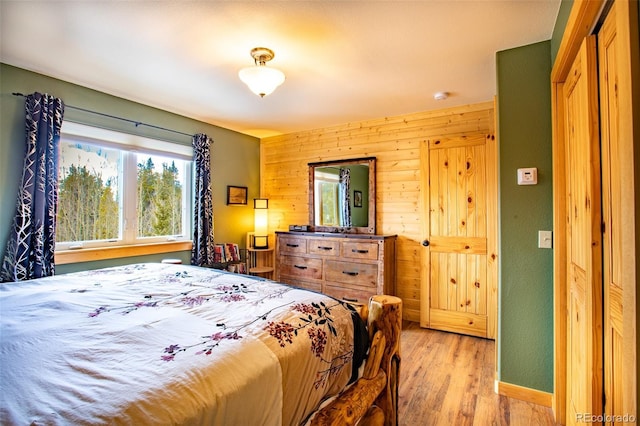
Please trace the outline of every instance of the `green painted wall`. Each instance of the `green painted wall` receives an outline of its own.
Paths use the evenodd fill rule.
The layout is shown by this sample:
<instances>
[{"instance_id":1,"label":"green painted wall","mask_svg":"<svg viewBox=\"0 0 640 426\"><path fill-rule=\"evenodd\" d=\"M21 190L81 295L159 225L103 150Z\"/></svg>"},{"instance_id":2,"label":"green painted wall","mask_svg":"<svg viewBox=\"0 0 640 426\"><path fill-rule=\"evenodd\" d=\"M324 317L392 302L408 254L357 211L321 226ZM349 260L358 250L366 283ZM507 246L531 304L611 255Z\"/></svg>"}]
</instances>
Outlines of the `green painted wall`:
<instances>
[{"instance_id":1,"label":"green painted wall","mask_svg":"<svg viewBox=\"0 0 640 426\"><path fill-rule=\"evenodd\" d=\"M572 7L574 2L573 0L562 0L560 6L556 20L551 40L551 60L553 65L558 52L559 48L564 32L570 13Z\"/></svg>"},{"instance_id":2,"label":"green painted wall","mask_svg":"<svg viewBox=\"0 0 640 426\"><path fill-rule=\"evenodd\" d=\"M368 226L368 202L369 174L368 175L369 170L368 166L358 165L350 166L351 174L351 200L352 222L352 226ZM362 207L355 207L353 191L360 190L362 194Z\"/></svg>"},{"instance_id":3,"label":"green painted wall","mask_svg":"<svg viewBox=\"0 0 640 426\"><path fill-rule=\"evenodd\" d=\"M499 338L499 373L501 381L547 392L553 392L553 251L537 248L538 230L552 230L553 220L552 191L552 151L550 81L551 61L550 42L546 41L497 53L499 164L500 241ZM517 168L536 167L538 171L538 185L517 186Z\"/></svg>"},{"instance_id":4,"label":"green painted wall","mask_svg":"<svg viewBox=\"0 0 640 426\"><path fill-rule=\"evenodd\" d=\"M13 215L23 162L25 134L24 125L24 99L10 94L16 92L27 94L35 92L48 93L62 99L65 104L97 111L191 134L202 132L210 136L214 141L211 151L212 161L212 189L213 195L215 239L219 242L235 242L244 247L247 232L253 230L253 215L252 202L245 206L226 206L226 185L247 186L249 199L259 197L259 139L110 95L5 64L0 64L0 256L4 253ZM190 137L155 130L142 126L137 127L129 123L67 109L65 113L65 119L149 137L154 137L187 145L191 144ZM181 258L185 263L189 263L190 251L166 254L57 266L56 272L61 273L143 261L156 261L166 257Z\"/></svg>"}]
</instances>

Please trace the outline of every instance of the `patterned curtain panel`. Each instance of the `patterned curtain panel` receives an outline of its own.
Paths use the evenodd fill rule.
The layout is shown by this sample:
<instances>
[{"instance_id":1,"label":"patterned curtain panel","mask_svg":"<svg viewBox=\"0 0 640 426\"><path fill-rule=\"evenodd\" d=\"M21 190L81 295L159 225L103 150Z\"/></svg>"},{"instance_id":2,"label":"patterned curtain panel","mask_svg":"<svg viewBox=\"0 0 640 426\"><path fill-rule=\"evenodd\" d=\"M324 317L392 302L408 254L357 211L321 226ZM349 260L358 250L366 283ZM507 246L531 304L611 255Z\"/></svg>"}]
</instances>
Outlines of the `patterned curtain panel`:
<instances>
[{"instance_id":1,"label":"patterned curtain panel","mask_svg":"<svg viewBox=\"0 0 640 426\"><path fill-rule=\"evenodd\" d=\"M4 282L25 280L54 275L55 225L57 209L58 185L58 163L60 132L64 111L63 101L47 94L34 93L26 97L25 107L26 113L26 151L16 210L0 272L0 280Z\"/></svg>"},{"instance_id":2,"label":"patterned curtain panel","mask_svg":"<svg viewBox=\"0 0 640 426\"><path fill-rule=\"evenodd\" d=\"M352 227L352 221L350 201L350 169L346 168L340 168L339 177L339 194L340 200L339 204L341 207L341 211L340 213L342 217L341 225L347 227Z\"/></svg>"},{"instance_id":3,"label":"patterned curtain panel","mask_svg":"<svg viewBox=\"0 0 640 426\"><path fill-rule=\"evenodd\" d=\"M193 138L195 174L194 230L193 245L191 259L191 264L201 266L214 263L214 241L213 210L211 188L211 171L210 146L214 141L205 134L195 134Z\"/></svg>"}]
</instances>

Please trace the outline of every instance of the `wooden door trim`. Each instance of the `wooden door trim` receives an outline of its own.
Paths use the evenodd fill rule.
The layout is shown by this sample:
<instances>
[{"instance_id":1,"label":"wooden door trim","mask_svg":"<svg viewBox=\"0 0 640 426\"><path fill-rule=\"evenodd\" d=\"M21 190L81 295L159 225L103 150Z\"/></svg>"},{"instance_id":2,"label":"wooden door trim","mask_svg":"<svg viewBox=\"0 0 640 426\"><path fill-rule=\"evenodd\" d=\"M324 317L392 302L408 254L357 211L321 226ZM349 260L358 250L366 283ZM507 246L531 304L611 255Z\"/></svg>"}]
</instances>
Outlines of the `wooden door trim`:
<instances>
[{"instance_id":1,"label":"wooden door trim","mask_svg":"<svg viewBox=\"0 0 640 426\"><path fill-rule=\"evenodd\" d=\"M581 44L584 38L590 35L600 16L602 10L606 2L605 0L575 0L572 7L551 73L551 84L563 82L566 78L574 59L577 55Z\"/></svg>"},{"instance_id":2,"label":"wooden door trim","mask_svg":"<svg viewBox=\"0 0 640 426\"><path fill-rule=\"evenodd\" d=\"M554 243L554 333L554 395L552 407L556 421L563 424L566 416L566 398L567 390L566 386L567 324L566 314L567 310L567 243L566 238L557 238L567 234L567 211L565 199L566 189L566 150L564 134L564 120L555 118L561 116L565 108L564 103L563 91L564 83L554 82L552 86L552 112L553 122L552 131L553 145L552 149L553 179L553 203L554 207L553 222L555 238Z\"/></svg>"},{"instance_id":3,"label":"wooden door trim","mask_svg":"<svg viewBox=\"0 0 640 426\"><path fill-rule=\"evenodd\" d=\"M487 337L496 340L496 349L498 346L498 294L499 266L498 255L499 251L498 230L498 170L499 166L498 143L498 138L496 137L495 116L497 109L497 98L494 96L494 107L492 113L493 119L488 122L493 126L487 136L486 147L487 169L487 193L486 191L487 202L487 310L490 314L487 319ZM498 351L496 351L496 378L498 377L497 373L498 363Z\"/></svg>"}]
</instances>

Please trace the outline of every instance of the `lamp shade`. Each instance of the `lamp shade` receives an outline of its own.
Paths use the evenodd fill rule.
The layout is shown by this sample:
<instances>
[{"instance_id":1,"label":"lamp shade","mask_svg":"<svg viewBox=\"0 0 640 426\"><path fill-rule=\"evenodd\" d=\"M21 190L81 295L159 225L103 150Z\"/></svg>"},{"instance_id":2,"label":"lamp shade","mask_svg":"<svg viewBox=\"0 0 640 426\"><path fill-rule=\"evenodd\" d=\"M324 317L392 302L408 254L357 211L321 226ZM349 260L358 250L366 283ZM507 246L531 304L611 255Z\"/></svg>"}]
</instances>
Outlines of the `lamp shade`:
<instances>
[{"instance_id":1,"label":"lamp shade","mask_svg":"<svg viewBox=\"0 0 640 426\"><path fill-rule=\"evenodd\" d=\"M258 198L254 200L254 248L268 248L268 199L262 199Z\"/></svg>"},{"instance_id":2,"label":"lamp shade","mask_svg":"<svg viewBox=\"0 0 640 426\"><path fill-rule=\"evenodd\" d=\"M256 236L266 236L268 231L268 214L266 210L256 210L254 213L255 220L254 227L254 232Z\"/></svg>"},{"instance_id":3,"label":"lamp shade","mask_svg":"<svg viewBox=\"0 0 640 426\"><path fill-rule=\"evenodd\" d=\"M269 68L264 65L258 65L241 69L238 74L241 81L243 81L250 89L254 93L262 97L270 94L280 85L285 81L284 73L277 69L273 68Z\"/></svg>"}]
</instances>

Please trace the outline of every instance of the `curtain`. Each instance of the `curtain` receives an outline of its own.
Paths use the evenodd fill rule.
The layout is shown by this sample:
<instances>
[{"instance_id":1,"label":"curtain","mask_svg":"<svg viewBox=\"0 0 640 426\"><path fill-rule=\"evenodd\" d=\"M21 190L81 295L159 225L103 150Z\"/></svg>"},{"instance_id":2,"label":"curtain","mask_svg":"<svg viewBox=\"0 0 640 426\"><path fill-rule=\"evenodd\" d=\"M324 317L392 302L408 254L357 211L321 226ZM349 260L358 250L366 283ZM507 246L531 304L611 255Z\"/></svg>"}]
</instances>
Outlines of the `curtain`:
<instances>
[{"instance_id":1,"label":"curtain","mask_svg":"<svg viewBox=\"0 0 640 426\"><path fill-rule=\"evenodd\" d=\"M53 275L55 271L54 255L55 249L55 225L57 209L58 185L58 163L60 132L64 111L63 101L47 94L34 93L26 97L25 105L26 119L26 150L16 209L0 272L1 282L26 280Z\"/></svg>"},{"instance_id":2,"label":"curtain","mask_svg":"<svg viewBox=\"0 0 640 426\"><path fill-rule=\"evenodd\" d=\"M342 219L340 222L341 226L348 227L352 227L352 222L350 200L350 169L346 168L340 168L339 177L339 205L341 208L340 214Z\"/></svg>"},{"instance_id":3,"label":"curtain","mask_svg":"<svg viewBox=\"0 0 640 426\"><path fill-rule=\"evenodd\" d=\"M191 260L191 264L201 266L214 263L214 241L213 210L211 188L211 169L210 146L214 141L205 134L195 134L192 141L194 150L195 179L194 222L194 234Z\"/></svg>"}]
</instances>

